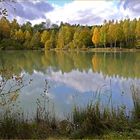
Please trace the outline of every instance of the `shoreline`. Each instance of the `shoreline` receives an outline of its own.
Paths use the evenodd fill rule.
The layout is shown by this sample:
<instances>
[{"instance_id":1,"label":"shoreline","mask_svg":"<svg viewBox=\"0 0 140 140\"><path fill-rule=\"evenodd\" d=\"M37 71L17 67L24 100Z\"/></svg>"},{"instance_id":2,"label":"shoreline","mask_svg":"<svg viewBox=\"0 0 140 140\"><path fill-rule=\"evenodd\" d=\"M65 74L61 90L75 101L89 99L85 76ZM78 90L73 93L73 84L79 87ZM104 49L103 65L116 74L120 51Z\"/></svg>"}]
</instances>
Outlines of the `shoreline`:
<instances>
[{"instance_id":1,"label":"shoreline","mask_svg":"<svg viewBox=\"0 0 140 140\"><path fill-rule=\"evenodd\" d=\"M2 52L7 51L45 51L43 52L48 51L63 52L109 52L107 53L111 52L115 52L113 53L120 52L140 52L140 49L136 48L131 49L127 48L90 48L76 49L60 49L56 48L52 49L47 49L41 48L43 49L11 49L7 50L9 49L5 50L1 50L0 48L0 51L4 51Z\"/></svg>"},{"instance_id":2,"label":"shoreline","mask_svg":"<svg viewBox=\"0 0 140 140\"><path fill-rule=\"evenodd\" d=\"M140 52L140 49L135 49L137 48L132 49L126 48L120 48L122 49L118 48L91 48L77 49L55 49L57 48L48 50L42 49L42 51L48 51L63 52L100 52L98 53L103 52L109 52L107 53L111 52L115 52L113 53L120 52Z\"/></svg>"},{"instance_id":3,"label":"shoreline","mask_svg":"<svg viewBox=\"0 0 140 140\"><path fill-rule=\"evenodd\" d=\"M136 49L122 48L93 48L93 51L96 52L140 52L140 49Z\"/></svg>"}]
</instances>

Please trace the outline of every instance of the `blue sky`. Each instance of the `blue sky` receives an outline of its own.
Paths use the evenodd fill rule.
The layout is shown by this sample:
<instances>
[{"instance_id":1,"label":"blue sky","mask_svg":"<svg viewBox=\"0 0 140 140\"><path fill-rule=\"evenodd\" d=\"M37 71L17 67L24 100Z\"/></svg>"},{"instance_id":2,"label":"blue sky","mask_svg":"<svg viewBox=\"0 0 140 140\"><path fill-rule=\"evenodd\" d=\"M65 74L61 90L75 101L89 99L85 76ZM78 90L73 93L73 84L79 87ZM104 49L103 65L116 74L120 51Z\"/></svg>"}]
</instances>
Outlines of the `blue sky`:
<instances>
[{"instance_id":1,"label":"blue sky","mask_svg":"<svg viewBox=\"0 0 140 140\"><path fill-rule=\"evenodd\" d=\"M17 3L11 3L12 7L6 4L2 5L7 7L9 12L9 14L8 18L11 19L15 18L21 23L25 23L23 22L29 21L33 24L35 24L46 21L46 19L50 19L52 24L53 23L59 24L61 21L66 22L72 24L93 25L98 24L102 24L104 20L104 19L109 20L114 19L116 20L128 18L128 17L132 19L135 18L139 18L140 16L140 0L17 0Z\"/></svg>"},{"instance_id":2,"label":"blue sky","mask_svg":"<svg viewBox=\"0 0 140 140\"><path fill-rule=\"evenodd\" d=\"M60 5L58 6L63 6L68 3L72 2L74 0L46 0L48 1L48 3L53 4Z\"/></svg>"}]
</instances>

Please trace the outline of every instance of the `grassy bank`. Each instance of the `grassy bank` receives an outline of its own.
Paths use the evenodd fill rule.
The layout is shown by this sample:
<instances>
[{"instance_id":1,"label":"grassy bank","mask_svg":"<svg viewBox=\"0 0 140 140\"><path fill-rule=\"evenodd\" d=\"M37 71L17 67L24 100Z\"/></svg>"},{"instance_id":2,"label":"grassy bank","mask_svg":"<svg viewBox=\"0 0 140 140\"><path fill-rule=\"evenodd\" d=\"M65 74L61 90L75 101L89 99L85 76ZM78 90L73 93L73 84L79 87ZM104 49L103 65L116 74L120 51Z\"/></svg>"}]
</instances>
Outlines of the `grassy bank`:
<instances>
[{"instance_id":1,"label":"grassy bank","mask_svg":"<svg viewBox=\"0 0 140 140\"><path fill-rule=\"evenodd\" d=\"M72 138L76 139L83 138L94 138L115 139L120 138L125 139L127 138L140 139L140 104L138 100L137 101L137 97L139 90L137 90L133 89L133 94L132 92L134 103L134 108L131 112L130 114L126 113L126 108L128 107L121 107L113 108L112 106L104 107L99 103L101 102L97 102L93 104L92 102L88 104L85 108L81 108L77 106L74 107L70 115L69 115L64 119L63 120L59 119L55 116L55 113L51 113L46 110L44 104L39 103L37 108L36 115L33 119L29 119L24 116L24 114L19 111L12 113L11 111L3 113L3 115L1 112L0 121L0 138L5 139L18 138L22 139L23 137L24 139L31 138L48 138L52 139L59 138Z\"/></svg>"},{"instance_id":2,"label":"grassy bank","mask_svg":"<svg viewBox=\"0 0 140 140\"><path fill-rule=\"evenodd\" d=\"M47 49L42 48L36 49L27 49L20 47L17 45L18 49L14 48L15 47L8 45L12 48L5 49L1 49L0 47L0 51L5 51L3 50L7 51L11 51L20 50L24 51L22 50L27 51L49 51L64 52L140 52L140 48L109 48L111 47L107 48L92 48L94 47L90 48L86 48L74 49L57 49L59 48Z\"/></svg>"},{"instance_id":3,"label":"grassy bank","mask_svg":"<svg viewBox=\"0 0 140 140\"><path fill-rule=\"evenodd\" d=\"M42 49L42 51L48 51L49 53L49 51L64 52L108 52L106 53L113 52L140 52L140 49L136 48L138 49L134 48L135 49L126 48L87 48L73 49L59 49L53 48L55 49L50 49L48 50Z\"/></svg>"},{"instance_id":4,"label":"grassy bank","mask_svg":"<svg viewBox=\"0 0 140 140\"><path fill-rule=\"evenodd\" d=\"M131 119L125 113L125 111L120 109L116 110L112 109L110 112L107 108L101 111L98 104L94 105L90 104L84 109L81 109L77 107L75 107L75 108L71 115L72 115L72 120L67 119L63 120L59 120L54 116L44 116L44 118L35 118L32 120L28 120L24 118L21 114L10 114L12 115L6 114L0 118L0 138L5 139L18 138L22 139L33 138L31 139L38 138L76 138L110 138L130 138L139 139L140 137L140 120L136 117L136 112L132 112L135 114L134 115Z\"/></svg>"},{"instance_id":5,"label":"grassy bank","mask_svg":"<svg viewBox=\"0 0 140 140\"><path fill-rule=\"evenodd\" d=\"M131 47L131 49L127 48L95 48L91 49L91 51L96 52L140 52L140 49L135 49L137 48L132 49Z\"/></svg>"}]
</instances>

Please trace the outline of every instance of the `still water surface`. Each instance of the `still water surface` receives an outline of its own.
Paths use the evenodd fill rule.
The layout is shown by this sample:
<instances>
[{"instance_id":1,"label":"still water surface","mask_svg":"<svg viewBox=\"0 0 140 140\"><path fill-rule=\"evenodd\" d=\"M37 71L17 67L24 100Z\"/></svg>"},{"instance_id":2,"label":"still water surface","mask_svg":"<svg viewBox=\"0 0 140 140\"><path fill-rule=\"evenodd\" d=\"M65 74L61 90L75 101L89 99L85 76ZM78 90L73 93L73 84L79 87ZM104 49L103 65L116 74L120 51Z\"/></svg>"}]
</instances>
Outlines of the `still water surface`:
<instances>
[{"instance_id":1,"label":"still water surface","mask_svg":"<svg viewBox=\"0 0 140 140\"><path fill-rule=\"evenodd\" d=\"M139 87L140 83L140 53L121 53L123 52L115 53L104 53L82 52L52 52L30 51L2 51L0 54L0 68L3 66L7 68L13 67L11 74L24 75L24 82L26 82L33 78L32 83L24 88L20 91L20 95L18 100L20 100L20 105L24 111L30 114L34 113L36 109L36 102L37 98L40 98L40 94L44 93L45 83L46 79L50 85L49 92L46 92L47 97L48 95L51 107L53 104L56 114L60 117L66 116L64 115L70 112L75 104L84 107L88 102L92 100L94 102L100 98L102 104L107 106L110 101L110 96L113 105L115 106L126 105L130 111L133 107L133 103L132 96L130 88L133 85ZM137 95L139 99L140 95ZM100 94L98 97L97 93Z\"/></svg>"}]
</instances>

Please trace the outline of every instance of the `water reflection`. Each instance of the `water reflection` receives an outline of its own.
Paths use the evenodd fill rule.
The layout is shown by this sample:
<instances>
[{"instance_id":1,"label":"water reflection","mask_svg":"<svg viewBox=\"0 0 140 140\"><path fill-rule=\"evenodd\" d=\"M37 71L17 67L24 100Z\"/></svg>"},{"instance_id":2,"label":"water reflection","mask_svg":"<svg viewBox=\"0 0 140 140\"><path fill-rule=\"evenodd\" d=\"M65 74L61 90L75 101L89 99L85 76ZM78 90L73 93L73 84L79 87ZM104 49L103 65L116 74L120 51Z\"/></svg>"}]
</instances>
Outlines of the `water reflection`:
<instances>
[{"instance_id":1,"label":"water reflection","mask_svg":"<svg viewBox=\"0 0 140 140\"><path fill-rule=\"evenodd\" d=\"M65 72L71 72L71 71L76 69L80 71L87 71L91 68L93 72L101 72L105 75L111 76L116 75L128 78L130 77L133 78L139 78L140 76L140 72L139 74L140 68L140 64L139 66L140 58L140 53L102 53L82 52L50 52L46 51L45 53L40 51L11 51L7 52L5 51L1 51L0 54L0 69L4 64L4 67L12 67L14 68L13 72L18 75L23 70L31 74L32 74L34 70L44 72L50 67L54 68L56 71L60 70L64 73Z\"/></svg>"},{"instance_id":2,"label":"water reflection","mask_svg":"<svg viewBox=\"0 0 140 140\"><path fill-rule=\"evenodd\" d=\"M139 74L140 69L140 65L139 64L140 60L140 56L139 53L97 53L93 56L92 60L93 68L94 71L98 72L103 71L101 72L105 75L116 75L128 78L131 77L139 78L140 76L140 72Z\"/></svg>"},{"instance_id":3,"label":"water reflection","mask_svg":"<svg viewBox=\"0 0 140 140\"><path fill-rule=\"evenodd\" d=\"M139 63L140 61L140 57L139 53L102 53L80 52L52 52L26 51L18 51L16 52L12 51L8 52L0 52L0 59L2 63L0 63L0 68L3 66L7 68L12 67L11 76L14 72L14 74L24 74L25 81L28 81L29 79L33 79L32 84L22 89L19 99L24 110L28 112L35 112L36 106L36 100L39 96L39 94L43 93L45 85L45 79L47 79L50 85L49 93L46 93L49 98L50 98L51 102L55 104L55 110L59 116L63 116L63 112L69 112L75 103L81 106L85 106L89 100L95 100L96 91L100 91L100 97L103 104L107 104L111 95L112 97L112 101L114 106L123 105L121 104L127 105L130 110L133 106L132 95L131 96L130 86L133 84L139 87L140 83L140 67Z\"/></svg>"}]
</instances>

